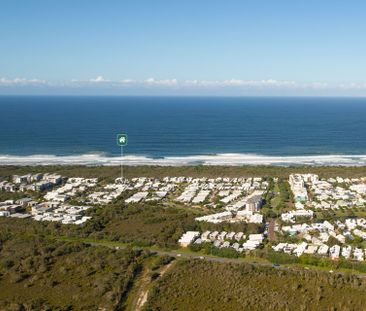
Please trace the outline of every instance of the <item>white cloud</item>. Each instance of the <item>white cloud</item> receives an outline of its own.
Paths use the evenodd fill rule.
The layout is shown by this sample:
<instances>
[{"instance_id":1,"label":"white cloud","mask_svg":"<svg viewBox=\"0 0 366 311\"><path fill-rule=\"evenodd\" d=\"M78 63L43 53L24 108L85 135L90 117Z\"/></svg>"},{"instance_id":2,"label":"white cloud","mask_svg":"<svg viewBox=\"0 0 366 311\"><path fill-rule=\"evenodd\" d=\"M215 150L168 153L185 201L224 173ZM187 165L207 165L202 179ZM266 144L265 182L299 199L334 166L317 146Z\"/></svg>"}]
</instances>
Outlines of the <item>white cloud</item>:
<instances>
[{"instance_id":1,"label":"white cloud","mask_svg":"<svg viewBox=\"0 0 366 311\"><path fill-rule=\"evenodd\" d=\"M38 79L0 77L0 86L3 89L7 87L26 87L44 86L51 89L62 88L69 88L78 89L87 88L92 85L97 89L111 89L115 90L128 88L137 91L142 88L161 90L180 90L188 92L191 90L204 91L226 90L235 92L236 91L241 94L246 91L269 91L284 92L288 91L294 94L303 94L307 92L312 94L337 93L347 94L358 93L366 93L366 83L354 83L332 84L324 82L300 82L289 80L266 79L260 80L229 79L219 80L200 80L196 79L190 80L177 80L176 78L168 79L158 79L153 77L143 80L139 80L128 78L120 80L111 80L105 79L101 74L95 78L87 80L78 80L74 79L66 81L49 81Z\"/></svg>"},{"instance_id":2,"label":"white cloud","mask_svg":"<svg viewBox=\"0 0 366 311\"><path fill-rule=\"evenodd\" d=\"M290 89L297 88L316 88L320 87L324 88L324 83L313 83L309 84L303 83L298 83L294 81L282 80L269 79L265 80L249 80L231 79L226 80L186 80L183 84L187 86L210 87L233 87L256 88L292 88Z\"/></svg>"},{"instance_id":3,"label":"white cloud","mask_svg":"<svg viewBox=\"0 0 366 311\"><path fill-rule=\"evenodd\" d=\"M168 86L174 86L178 85L178 80L176 79L169 79L161 80L153 78L149 78L145 80L144 79L143 84L148 85Z\"/></svg>"},{"instance_id":4,"label":"white cloud","mask_svg":"<svg viewBox=\"0 0 366 311\"><path fill-rule=\"evenodd\" d=\"M350 83L346 84L340 84L339 87L340 89L345 90L365 90L366 88L366 83Z\"/></svg>"},{"instance_id":5,"label":"white cloud","mask_svg":"<svg viewBox=\"0 0 366 311\"><path fill-rule=\"evenodd\" d=\"M97 76L96 78L88 80L91 82L99 83L104 82L111 82L108 80L104 79L104 77L100 75L101 76Z\"/></svg>"},{"instance_id":6,"label":"white cloud","mask_svg":"<svg viewBox=\"0 0 366 311\"><path fill-rule=\"evenodd\" d=\"M122 80L119 82L123 85L132 85L137 83L137 81L132 79L126 79Z\"/></svg>"},{"instance_id":7,"label":"white cloud","mask_svg":"<svg viewBox=\"0 0 366 311\"><path fill-rule=\"evenodd\" d=\"M11 79L2 77L1 79L0 77L0 85L6 86L23 85L40 85L47 84L47 81L38 79L33 79L19 78L15 78Z\"/></svg>"}]
</instances>

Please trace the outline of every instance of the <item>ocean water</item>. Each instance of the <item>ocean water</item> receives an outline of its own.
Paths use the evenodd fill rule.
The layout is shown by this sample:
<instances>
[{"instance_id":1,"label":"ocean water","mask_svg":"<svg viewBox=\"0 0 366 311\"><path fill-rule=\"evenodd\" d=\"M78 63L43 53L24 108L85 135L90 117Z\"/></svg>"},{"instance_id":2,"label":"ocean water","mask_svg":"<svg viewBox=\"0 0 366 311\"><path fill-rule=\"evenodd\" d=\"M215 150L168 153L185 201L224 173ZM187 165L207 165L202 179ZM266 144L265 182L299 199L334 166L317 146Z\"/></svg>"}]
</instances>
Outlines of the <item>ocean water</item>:
<instances>
[{"instance_id":1,"label":"ocean water","mask_svg":"<svg viewBox=\"0 0 366 311\"><path fill-rule=\"evenodd\" d=\"M107 164L119 164L121 150L116 144L116 134L122 132L128 133L128 146L124 148L124 164L157 164L161 165L202 164L275 164L280 165L301 164L366 165L366 98L312 98L224 97L96 97L0 96L0 164L48 164L52 163Z\"/></svg>"}]
</instances>

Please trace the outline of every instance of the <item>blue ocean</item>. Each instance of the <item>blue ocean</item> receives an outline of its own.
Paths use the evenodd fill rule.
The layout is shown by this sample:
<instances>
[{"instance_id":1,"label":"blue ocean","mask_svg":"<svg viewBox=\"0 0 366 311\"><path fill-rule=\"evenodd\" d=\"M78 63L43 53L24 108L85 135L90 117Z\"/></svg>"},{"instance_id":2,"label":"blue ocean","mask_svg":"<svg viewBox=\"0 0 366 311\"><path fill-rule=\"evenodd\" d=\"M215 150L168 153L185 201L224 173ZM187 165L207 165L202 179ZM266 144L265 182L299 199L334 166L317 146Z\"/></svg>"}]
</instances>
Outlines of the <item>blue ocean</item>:
<instances>
[{"instance_id":1,"label":"blue ocean","mask_svg":"<svg viewBox=\"0 0 366 311\"><path fill-rule=\"evenodd\" d=\"M128 144L123 150L125 164L144 164L173 165L189 164L296 164L366 165L366 98L242 97L126 97L0 96L0 164L52 164L56 163L75 164L116 164L120 162L121 148L116 145L116 134L121 133L128 133Z\"/></svg>"}]
</instances>

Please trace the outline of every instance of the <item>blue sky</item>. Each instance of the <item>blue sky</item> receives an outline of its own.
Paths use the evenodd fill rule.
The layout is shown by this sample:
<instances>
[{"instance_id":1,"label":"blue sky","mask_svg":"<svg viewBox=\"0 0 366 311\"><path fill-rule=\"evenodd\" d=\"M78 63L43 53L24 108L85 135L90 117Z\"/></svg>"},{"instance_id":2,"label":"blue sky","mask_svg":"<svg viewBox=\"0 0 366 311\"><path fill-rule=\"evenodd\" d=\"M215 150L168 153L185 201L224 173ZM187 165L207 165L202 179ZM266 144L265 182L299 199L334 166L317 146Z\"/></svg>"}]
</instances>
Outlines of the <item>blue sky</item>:
<instances>
[{"instance_id":1,"label":"blue sky","mask_svg":"<svg viewBox=\"0 0 366 311\"><path fill-rule=\"evenodd\" d=\"M55 1L45 0L0 0L0 94L109 94L144 95L148 94L211 95L366 95L366 1L304 1L188 0L136 0L132 1L70 0Z\"/></svg>"}]
</instances>

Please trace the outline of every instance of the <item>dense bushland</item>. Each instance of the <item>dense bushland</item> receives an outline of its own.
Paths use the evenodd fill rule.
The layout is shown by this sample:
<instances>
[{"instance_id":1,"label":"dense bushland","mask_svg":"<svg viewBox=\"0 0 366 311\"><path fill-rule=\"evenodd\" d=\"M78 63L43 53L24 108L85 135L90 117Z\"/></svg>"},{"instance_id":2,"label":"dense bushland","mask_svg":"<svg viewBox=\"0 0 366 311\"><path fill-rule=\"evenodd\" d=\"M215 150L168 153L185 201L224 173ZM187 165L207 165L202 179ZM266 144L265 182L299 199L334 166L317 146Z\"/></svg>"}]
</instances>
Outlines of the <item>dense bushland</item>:
<instances>
[{"instance_id":1,"label":"dense bushland","mask_svg":"<svg viewBox=\"0 0 366 311\"><path fill-rule=\"evenodd\" d=\"M238 264L218 263L196 260L179 262L176 266L160 279L152 291L147 303L146 310L249 310L362 310L366 301L365 291L366 287L366 281L349 275L341 276L319 271L304 270L296 271L277 269L266 267L255 267L245 264Z\"/></svg>"},{"instance_id":2,"label":"dense bushland","mask_svg":"<svg viewBox=\"0 0 366 311\"><path fill-rule=\"evenodd\" d=\"M142 265L143 259L149 255L130 249L117 251L103 247L88 246L80 243L59 242L33 237L27 238L0 232L0 310L98 310L98 308L109 310L116 309L121 309L131 284Z\"/></svg>"}]
</instances>

